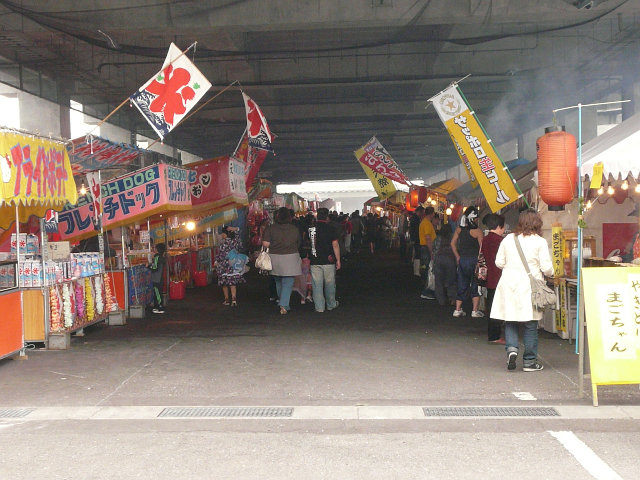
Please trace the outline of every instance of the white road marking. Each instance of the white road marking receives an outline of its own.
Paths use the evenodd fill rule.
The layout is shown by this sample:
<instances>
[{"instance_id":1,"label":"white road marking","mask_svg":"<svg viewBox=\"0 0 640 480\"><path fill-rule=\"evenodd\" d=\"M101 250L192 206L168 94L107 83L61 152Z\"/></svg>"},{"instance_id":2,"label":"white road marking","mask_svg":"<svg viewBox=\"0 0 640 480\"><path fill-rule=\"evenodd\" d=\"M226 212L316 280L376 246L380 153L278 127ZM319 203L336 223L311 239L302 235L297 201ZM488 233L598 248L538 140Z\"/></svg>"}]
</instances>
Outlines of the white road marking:
<instances>
[{"instance_id":1,"label":"white road marking","mask_svg":"<svg viewBox=\"0 0 640 480\"><path fill-rule=\"evenodd\" d=\"M531 393L527 392L512 392L513 395L520 400L527 401L533 401L538 400Z\"/></svg>"},{"instance_id":2,"label":"white road marking","mask_svg":"<svg viewBox=\"0 0 640 480\"><path fill-rule=\"evenodd\" d=\"M623 480L620 476L600 458L583 442L571 431L547 431L560 442L593 477L599 480Z\"/></svg>"}]
</instances>

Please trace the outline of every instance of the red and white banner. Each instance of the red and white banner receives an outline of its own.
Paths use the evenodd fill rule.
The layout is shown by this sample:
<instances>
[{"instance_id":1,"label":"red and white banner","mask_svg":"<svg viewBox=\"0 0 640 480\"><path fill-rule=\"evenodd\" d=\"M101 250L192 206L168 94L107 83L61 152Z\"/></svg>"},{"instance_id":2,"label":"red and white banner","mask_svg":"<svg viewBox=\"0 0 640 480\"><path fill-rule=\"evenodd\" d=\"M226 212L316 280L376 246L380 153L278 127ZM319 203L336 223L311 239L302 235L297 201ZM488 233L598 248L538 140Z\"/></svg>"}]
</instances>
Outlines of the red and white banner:
<instances>
[{"instance_id":1,"label":"red and white banner","mask_svg":"<svg viewBox=\"0 0 640 480\"><path fill-rule=\"evenodd\" d=\"M180 122L210 88L211 84L191 61L176 45L172 43L169 50L161 71L148 81L135 93L129 98L137 108L162 139Z\"/></svg>"},{"instance_id":2,"label":"red and white banner","mask_svg":"<svg viewBox=\"0 0 640 480\"><path fill-rule=\"evenodd\" d=\"M100 230L102 215L102 202L101 185L100 172L91 172L86 174L87 181L90 195L92 199L93 215L93 222L96 230Z\"/></svg>"},{"instance_id":3,"label":"red and white banner","mask_svg":"<svg viewBox=\"0 0 640 480\"><path fill-rule=\"evenodd\" d=\"M381 144L374 135L361 149L355 152L357 159L363 166L367 167L377 174L402 184L409 185L410 181L391 156Z\"/></svg>"},{"instance_id":4,"label":"red and white banner","mask_svg":"<svg viewBox=\"0 0 640 480\"><path fill-rule=\"evenodd\" d=\"M258 105L248 96L242 91L247 117L247 127L248 143L250 147L256 148L268 151L273 153L272 142L272 135L268 126L266 119Z\"/></svg>"},{"instance_id":5,"label":"red and white banner","mask_svg":"<svg viewBox=\"0 0 640 480\"><path fill-rule=\"evenodd\" d=\"M245 132L239 145L233 157L243 162L245 170L245 183L247 192L249 191L265 159L269 152L263 149L250 146L247 133Z\"/></svg>"}]
</instances>

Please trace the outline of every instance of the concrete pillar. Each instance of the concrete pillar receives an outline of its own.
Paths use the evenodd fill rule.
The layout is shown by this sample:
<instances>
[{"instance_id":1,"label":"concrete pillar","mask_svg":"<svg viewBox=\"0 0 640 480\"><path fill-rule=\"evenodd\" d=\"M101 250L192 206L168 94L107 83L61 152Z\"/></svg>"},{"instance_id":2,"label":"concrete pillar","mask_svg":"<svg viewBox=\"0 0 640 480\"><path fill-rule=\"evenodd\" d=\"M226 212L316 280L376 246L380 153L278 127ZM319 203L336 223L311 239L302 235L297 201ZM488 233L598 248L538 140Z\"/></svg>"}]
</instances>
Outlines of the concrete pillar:
<instances>
[{"instance_id":1,"label":"concrete pillar","mask_svg":"<svg viewBox=\"0 0 640 480\"><path fill-rule=\"evenodd\" d=\"M64 79L57 82L57 97L60 108L60 118L59 122L60 126L60 136L64 138L71 138L70 106L71 94L74 84L73 80L68 80Z\"/></svg>"},{"instance_id":2,"label":"concrete pillar","mask_svg":"<svg viewBox=\"0 0 640 480\"><path fill-rule=\"evenodd\" d=\"M621 104L622 106L622 122L637 112L636 105L640 105L640 83L635 80L639 77L637 72L632 73L628 72L623 75L621 87L621 100L632 100L629 102Z\"/></svg>"}]
</instances>

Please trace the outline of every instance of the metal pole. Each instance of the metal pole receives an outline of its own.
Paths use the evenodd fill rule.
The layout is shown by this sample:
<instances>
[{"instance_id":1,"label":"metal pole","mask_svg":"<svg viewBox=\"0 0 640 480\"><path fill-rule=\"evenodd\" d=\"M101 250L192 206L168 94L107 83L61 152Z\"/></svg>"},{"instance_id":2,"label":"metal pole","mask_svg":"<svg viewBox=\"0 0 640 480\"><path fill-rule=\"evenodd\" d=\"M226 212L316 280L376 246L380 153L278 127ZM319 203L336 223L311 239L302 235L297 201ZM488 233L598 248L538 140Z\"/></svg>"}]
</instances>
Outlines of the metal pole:
<instances>
[{"instance_id":1,"label":"metal pole","mask_svg":"<svg viewBox=\"0 0 640 480\"><path fill-rule=\"evenodd\" d=\"M581 277L581 272L583 256L582 250L582 246L583 196L582 167L582 104L579 102L578 107L578 193L579 204L577 232L578 247L577 258L577 291L575 332L576 334L575 353L579 354L579 346L580 334L579 330L580 320Z\"/></svg>"}]
</instances>

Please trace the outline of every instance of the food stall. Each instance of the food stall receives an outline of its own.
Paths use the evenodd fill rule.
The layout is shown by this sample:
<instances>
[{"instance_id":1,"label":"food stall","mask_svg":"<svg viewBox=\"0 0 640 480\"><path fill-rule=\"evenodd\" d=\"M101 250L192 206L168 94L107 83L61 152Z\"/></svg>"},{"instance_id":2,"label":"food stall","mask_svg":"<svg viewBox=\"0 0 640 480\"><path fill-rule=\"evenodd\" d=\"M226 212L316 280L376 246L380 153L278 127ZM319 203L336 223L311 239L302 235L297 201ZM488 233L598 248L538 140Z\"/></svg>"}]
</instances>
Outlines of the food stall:
<instances>
[{"instance_id":1,"label":"food stall","mask_svg":"<svg viewBox=\"0 0 640 480\"><path fill-rule=\"evenodd\" d=\"M585 351L589 352L589 371L593 394L593 405L598 406L598 385L640 384L640 336L638 332L640 312L640 238L638 233L640 225L640 163L636 157L640 146L640 114L636 114L584 145L582 149L581 170L584 189L584 232L601 238L600 246L591 258L586 258L581 273L580 317L579 366L580 379L579 387L582 395L585 369ZM588 245L583 243L583 253Z\"/></svg>"},{"instance_id":2,"label":"food stall","mask_svg":"<svg viewBox=\"0 0 640 480\"><path fill-rule=\"evenodd\" d=\"M42 246L41 238L46 237L41 230L41 222L33 219L45 217L47 213L61 210L67 202L77 202L77 193L69 159L63 143L19 132L7 130L0 132L0 170L2 182L0 186L0 223L2 243L6 248L0 261L0 311L4 312L0 319L0 359L15 354L24 348L25 337L45 337L48 330L44 324L45 305L49 305L46 285L55 282L55 274L44 268L48 263L48 250ZM30 231L22 230L27 225Z\"/></svg>"},{"instance_id":3,"label":"food stall","mask_svg":"<svg viewBox=\"0 0 640 480\"><path fill-rule=\"evenodd\" d=\"M145 266L149 262L151 253L148 241L148 230L140 227L148 219L160 218L164 215L191 209L191 198L188 183L189 172L185 169L165 164L156 164L112 179L102 184L102 228L106 231L114 231L119 234L119 241L116 235L112 235L108 245L116 251L117 260L115 269L109 269L108 274L109 282L118 309L128 315L130 305L144 305L151 300L150 285L150 278ZM93 204L89 195L80 198L76 205L69 205L59 215L59 227L58 232L61 240L76 241L96 235L92 220Z\"/></svg>"},{"instance_id":4,"label":"food stall","mask_svg":"<svg viewBox=\"0 0 640 480\"><path fill-rule=\"evenodd\" d=\"M221 156L187 165L190 171L191 210L177 216L160 225L156 224L152 230L152 238L156 241L165 241L169 247L168 251L169 257L170 291L173 284L182 283L186 286L206 286L212 279L215 238L212 232L215 227L232 221L238 218L239 210L249 205L244 180L244 164L231 156ZM181 288L176 287L172 290L185 291Z\"/></svg>"}]
</instances>

